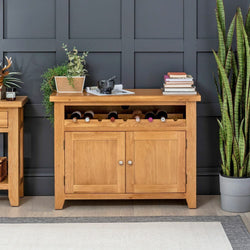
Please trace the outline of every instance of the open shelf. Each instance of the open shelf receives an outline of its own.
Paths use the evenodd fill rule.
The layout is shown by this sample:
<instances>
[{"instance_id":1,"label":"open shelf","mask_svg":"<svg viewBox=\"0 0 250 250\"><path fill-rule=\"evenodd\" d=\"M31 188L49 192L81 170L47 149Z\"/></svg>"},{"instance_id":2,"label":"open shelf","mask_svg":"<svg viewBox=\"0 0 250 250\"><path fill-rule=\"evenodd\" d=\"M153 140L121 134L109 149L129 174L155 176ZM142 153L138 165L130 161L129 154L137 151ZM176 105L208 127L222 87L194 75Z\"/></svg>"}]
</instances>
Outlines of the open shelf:
<instances>
[{"instance_id":1,"label":"open shelf","mask_svg":"<svg viewBox=\"0 0 250 250\"><path fill-rule=\"evenodd\" d=\"M0 183L0 190L8 190L8 176L1 182Z\"/></svg>"}]
</instances>

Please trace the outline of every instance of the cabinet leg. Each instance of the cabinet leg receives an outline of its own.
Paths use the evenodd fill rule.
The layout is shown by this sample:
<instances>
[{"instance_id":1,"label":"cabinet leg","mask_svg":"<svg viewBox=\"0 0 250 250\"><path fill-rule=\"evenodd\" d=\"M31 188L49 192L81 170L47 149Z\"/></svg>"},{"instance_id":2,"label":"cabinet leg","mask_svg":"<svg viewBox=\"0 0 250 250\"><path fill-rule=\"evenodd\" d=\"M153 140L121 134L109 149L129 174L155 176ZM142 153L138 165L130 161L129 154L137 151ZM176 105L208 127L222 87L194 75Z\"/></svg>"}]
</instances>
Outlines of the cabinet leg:
<instances>
[{"instance_id":1,"label":"cabinet leg","mask_svg":"<svg viewBox=\"0 0 250 250\"><path fill-rule=\"evenodd\" d=\"M197 208L197 200L195 194L192 198L192 196L186 198L187 203L188 207L188 208L193 209Z\"/></svg>"},{"instance_id":2,"label":"cabinet leg","mask_svg":"<svg viewBox=\"0 0 250 250\"><path fill-rule=\"evenodd\" d=\"M19 143L20 151L20 178L21 182L20 185L19 196L22 197L24 196L24 158L23 153L24 155L23 148L23 123L22 126L20 129L20 145ZM23 109L21 115L21 119L23 122Z\"/></svg>"},{"instance_id":3,"label":"cabinet leg","mask_svg":"<svg viewBox=\"0 0 250 250\"><path fill-rule=\"evenodd\" d=\"M64 199L56 198L55 196L55 208L56 210L60 210L63 209L64 204L65 200Z\"/></svg>"},{"instance_id":4,"label":"cabinet leg","mask_svg":"<svg viewBox=\"0 0 250 250\"><path fill-rule=\"evenodd\" d=\"M19 194L20 198L24 197L24 184L23 181L20 185L19 190Z\"/></svg>"},{"instance_id":5,"label":"cabinet leg","mask_svg":"<svg viewBox=\"0 0 250 250\"><path fill-rule=\"evenodd\" d=\"M12 122L9 124L8 143L8 183L9 187L8 194L11 207L12 206L19 206L19 202L20 174L20 164L19 166L20 160L20 149L19 145L20 141L19 128L19 110L12 109L14 110L9 111L9 120Z\"/></svg>"}]
</instances>

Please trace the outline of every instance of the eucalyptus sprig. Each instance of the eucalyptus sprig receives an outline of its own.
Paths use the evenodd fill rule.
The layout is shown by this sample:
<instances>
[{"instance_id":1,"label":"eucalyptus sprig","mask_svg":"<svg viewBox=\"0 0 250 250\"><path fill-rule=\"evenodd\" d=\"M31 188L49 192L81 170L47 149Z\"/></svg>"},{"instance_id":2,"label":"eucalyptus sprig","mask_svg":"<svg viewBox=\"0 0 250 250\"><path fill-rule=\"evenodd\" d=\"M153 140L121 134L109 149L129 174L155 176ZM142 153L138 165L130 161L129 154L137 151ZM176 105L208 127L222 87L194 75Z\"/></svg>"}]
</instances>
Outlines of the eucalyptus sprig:
<instances>
[{"instance_id":1,"label":"eucalyptus sprig","mask_svg":"<svg viewBox=\"0 0 250 250\"><path fill-rule=\"evenodd\" d=\"M67 46L66 44L62 44L62 47L65 51L68 58L67 71L67 77L71 86L74 87L72 77L75 76L84 76L87 74L86 65L86 57L88 56L88 52L83 52L81 56L79 55L78 51L75 46L72 51L69 51Z\"/></svg>"}]
</instances>

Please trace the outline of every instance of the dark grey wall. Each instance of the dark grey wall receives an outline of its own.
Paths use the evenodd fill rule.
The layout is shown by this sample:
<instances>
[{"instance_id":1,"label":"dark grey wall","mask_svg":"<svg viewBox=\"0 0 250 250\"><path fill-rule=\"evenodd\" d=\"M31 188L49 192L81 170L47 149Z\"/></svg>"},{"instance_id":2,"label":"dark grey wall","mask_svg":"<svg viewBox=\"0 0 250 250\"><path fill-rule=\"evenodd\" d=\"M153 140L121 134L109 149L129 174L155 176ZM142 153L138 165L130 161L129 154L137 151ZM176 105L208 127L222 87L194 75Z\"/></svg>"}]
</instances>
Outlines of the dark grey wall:
<instances>
[{"instance_id":1,"label":"dark grey wall","mask_svg":"<svg viewBox=\"0 0 250 250\"><path fill-rule=\"evenodd\" d=\"M0 59L5 55L12 56L15 63L15 68L23 72L24 86L19 94L28 95L30 100L25 109L25 135L24 140L25 148L24 152L25 162L25 195L53 195L53 129L44 117L44 111L41 105L42 98L40 90L41 74L50 66L61 63L65 60L64 52L61 48L62 41L70 46L76 45L80 51L86 50L90 52L88 59L89 77L88 84L98 79L107 77L116 74L119 80L128 88L161 88L163 76L167 71L185 71L193 75L197 82L197 87L202 96L202 103L198 105L198 194L213 194L218 192L218 167L219 161L216 118L219 114L216 93L213 83L212 73L216 68L211 52L211 48L217 48L216 27L214 12L216 0L0 0ZM225 0L227 19L231 20L237 6L242 6L245 14L249 4L249 0Z\"/></svg>"}]
</instances>

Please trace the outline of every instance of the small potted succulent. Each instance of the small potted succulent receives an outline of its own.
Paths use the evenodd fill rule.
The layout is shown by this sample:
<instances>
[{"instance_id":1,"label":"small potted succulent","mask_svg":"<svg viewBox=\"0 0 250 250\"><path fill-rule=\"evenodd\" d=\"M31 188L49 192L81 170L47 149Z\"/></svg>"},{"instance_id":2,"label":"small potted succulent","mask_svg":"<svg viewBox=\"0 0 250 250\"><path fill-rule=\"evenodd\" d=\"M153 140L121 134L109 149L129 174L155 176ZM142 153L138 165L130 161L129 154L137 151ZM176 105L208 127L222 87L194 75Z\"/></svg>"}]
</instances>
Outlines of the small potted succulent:
<instances>
[{"instance_id":1,"label":"small potted succulent","mask_svg":"<svg viewBox=\"0 0 250 250\"><path fill-rule=\"evenodd\" d=\"M17 75L21 75L21 73L19 72L10 72L8 71L12 64L12 60L11 56L9 59L7 56L5 58L7 62L7 65L2 66L3 63L1 61L0 66L0 100L5 99L6 97L6 88L17 88L15 87L21 88L19 84L22 83L23 83L20 79L15 77Z\"/></svg>"},{"instance_id":2,"label":"small potted succulent","mask_svg":"<svg viewBox=\"0 0 250 250\"><path fill-rule=\"evenodd\" d=\"M83 52L81 56L79 54L78 56L78 51L74 46L73 51L69 51L67 47L64 43L62 47L65 51L68 58L67 69L67 75L65 76L55 76L55 80L57 92L60 93L81 93L83 92L86 75L87 71L85 67L86 63L86 58L88 54L87 52Z\"/></svg>"}]
</instances>

